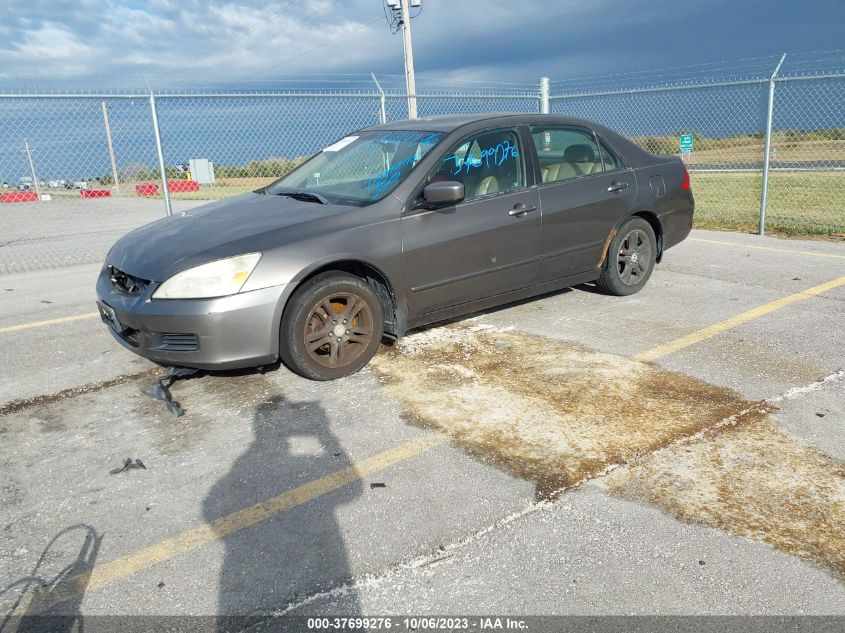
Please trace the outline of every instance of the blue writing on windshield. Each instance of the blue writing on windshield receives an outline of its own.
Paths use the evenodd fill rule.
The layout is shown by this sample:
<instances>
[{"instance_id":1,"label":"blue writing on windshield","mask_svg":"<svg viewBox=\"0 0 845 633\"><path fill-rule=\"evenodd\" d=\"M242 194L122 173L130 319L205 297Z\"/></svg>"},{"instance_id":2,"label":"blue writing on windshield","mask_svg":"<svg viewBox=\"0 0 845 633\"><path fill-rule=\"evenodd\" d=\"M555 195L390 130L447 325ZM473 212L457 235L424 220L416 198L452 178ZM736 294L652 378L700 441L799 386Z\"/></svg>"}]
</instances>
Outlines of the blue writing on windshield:
<instances>
[{"instance_id":1,"label":"blue writing on windshield","mask_svg":"<svg viewBox=\"0 0 845 633\"><path fill-rule=\"evenodd\" d=\"M367 184L367 192L371 193L372 197L376 197L380 195L402 177L402 170L407 167L415 165L416 156L412 154L401 161L394 164L388 169L368 179Z\"/></svg>"},{"instance_id":2,"label":"blue writing on windshield","mask_svg":"<svg viewBox=\"0 0 845 633\"><path fill-rule=\"evenodd\" d=\"M462 173L469 174L473 168L489 168L492 166L500 166L510 159L519 157L518 149L509 140L505 139L500 143L485 149L478 153L465 155L455 154L448 156L443 159L444 162L453 162L453 169L452 174L456 176Z\"/></svg>"}]
</instances>

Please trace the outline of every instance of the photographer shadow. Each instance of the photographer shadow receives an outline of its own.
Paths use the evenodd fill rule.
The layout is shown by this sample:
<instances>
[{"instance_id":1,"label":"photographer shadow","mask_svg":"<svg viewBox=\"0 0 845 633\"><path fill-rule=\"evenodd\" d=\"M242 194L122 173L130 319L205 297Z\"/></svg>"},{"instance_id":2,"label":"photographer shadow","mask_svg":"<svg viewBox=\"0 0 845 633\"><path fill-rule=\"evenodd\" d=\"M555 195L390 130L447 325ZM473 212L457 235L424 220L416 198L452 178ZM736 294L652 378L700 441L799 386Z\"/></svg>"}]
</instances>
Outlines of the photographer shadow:
<instances>
[{"instance_id":1,"label":"photographer shadow","mask_svg":"<svg viewBox=\"0 0 845 633\"><path fill-rule=\"evenodd\" d=\"M311 595L338 587L351 578L343 531L335 514L339 507L352 501L362 493L360 479L239 530L219 528L225 550L219 582L217 609L217 631L235 631L255 624ZM213 528L220 519L332 472L351 467L352 463L333 433L323 408L316 402L288 402L280 395L258 405L252 421L253 439L248 449L235 461L230 469L210 490L203 503L204 518ZM348 615L357 615L357 602L351 600Z\"/></svg>"}]
</instances>

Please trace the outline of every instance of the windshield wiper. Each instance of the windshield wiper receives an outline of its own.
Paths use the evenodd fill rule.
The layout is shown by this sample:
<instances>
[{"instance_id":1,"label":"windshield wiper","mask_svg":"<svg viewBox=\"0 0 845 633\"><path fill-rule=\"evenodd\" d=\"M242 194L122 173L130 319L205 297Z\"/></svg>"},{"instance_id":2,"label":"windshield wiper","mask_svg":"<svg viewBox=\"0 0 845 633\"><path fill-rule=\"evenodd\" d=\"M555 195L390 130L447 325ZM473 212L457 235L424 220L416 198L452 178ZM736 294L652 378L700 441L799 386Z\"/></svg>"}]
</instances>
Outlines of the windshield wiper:
<instances>
[{"instance_id":1,"label":"windshield wiper","mask_svg":"<svg viewBox=\"0 0 845 633\"><path fill-rule=\"evenodd\" d=\"M317 202L321 204L331 204L328 199L321 195L313 192L302 190L290 190L286 191L278 191L272 193L275 195L290 197L298 200L310 202Z\"/></svg>"}]
</instances>

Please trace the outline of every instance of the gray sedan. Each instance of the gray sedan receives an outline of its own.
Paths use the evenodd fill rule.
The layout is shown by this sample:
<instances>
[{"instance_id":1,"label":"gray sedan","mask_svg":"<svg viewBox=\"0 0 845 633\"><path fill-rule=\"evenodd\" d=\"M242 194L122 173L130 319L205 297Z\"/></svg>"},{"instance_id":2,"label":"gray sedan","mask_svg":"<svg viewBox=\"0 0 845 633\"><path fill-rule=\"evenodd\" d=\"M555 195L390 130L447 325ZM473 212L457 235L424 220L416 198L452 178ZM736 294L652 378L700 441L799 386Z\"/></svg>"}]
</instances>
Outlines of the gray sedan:
<instances>
[{"instance_id":1,"label":"gray sedan","mask_svg":"<svg viewBox=\"0 0 845 633\"><path fill-rule=\"evenodd\" d=\"M97 283L98 308L117 341L136 353L161 364L214 370L266 365L281 359L288 368L310 379L329 380L355 373L369 361L384 338L395 339L412 328L576 284L592 282L609 295L630 295L643 287L666 249L682 241L691 230L694 205L688 174L679 157L653 155L603 126L584 120L544 115L477 115L417 119L362 129L336 141L276 182L255 192L213 203L143 226L120 239L109 253Z\"/></svg>"}]
</instances>

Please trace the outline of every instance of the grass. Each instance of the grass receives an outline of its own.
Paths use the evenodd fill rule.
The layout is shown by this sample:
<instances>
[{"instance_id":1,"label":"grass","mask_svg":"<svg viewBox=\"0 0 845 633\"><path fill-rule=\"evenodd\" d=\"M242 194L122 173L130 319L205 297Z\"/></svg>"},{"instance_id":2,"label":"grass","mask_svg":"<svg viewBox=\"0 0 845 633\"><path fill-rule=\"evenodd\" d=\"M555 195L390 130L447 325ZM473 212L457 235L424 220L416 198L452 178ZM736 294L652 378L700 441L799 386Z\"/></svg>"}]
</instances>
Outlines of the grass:
<instances>
[{"instance_id":1,"label":"grass","mask_svg":"<svg viewBox=\"0 0 845 633\"><path fill-rule=\"evenodd\" d=\"M772 146L773 150L772 159L781 162L808 162L816 166L835 161L845 161L845 141L839 140L794 142L784 140L780 142L774 137ZM722 148L699 150L693 151L685 161L692 167L697 164L701 165L714 164L757 164L762 163L764 156L764 144L761 140L756 142Z\"/></svg>"},{"instance_id":2,"label":"grass","mask_svg":"<svg viewBox=\"0 0 845 633\"><path fill-rule=\"evenodd\" d=\"M800 234L845 235L845 171L808 172L775 170L770 173L768 194L766 232ZM761 190L761 174L757 172L692 172L691 177L692 187L696 202L696 228L754 231L758 227Z\"/></svg>"}]
</instances>

